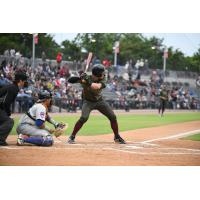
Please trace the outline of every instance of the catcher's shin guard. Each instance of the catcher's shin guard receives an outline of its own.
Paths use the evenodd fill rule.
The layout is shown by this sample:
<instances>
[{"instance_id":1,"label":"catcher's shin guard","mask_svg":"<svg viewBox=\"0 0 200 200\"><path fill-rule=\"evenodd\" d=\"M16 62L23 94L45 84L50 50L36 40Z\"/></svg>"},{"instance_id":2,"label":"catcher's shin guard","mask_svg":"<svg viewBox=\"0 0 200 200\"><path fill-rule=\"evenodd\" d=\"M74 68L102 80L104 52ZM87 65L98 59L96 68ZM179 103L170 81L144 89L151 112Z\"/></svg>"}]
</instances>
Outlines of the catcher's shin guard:
<instances>
[{"instance_id":1,"label":"catcher's shin guard","mask_svg":"<svg viewBox=\"0 0 200 200\"><path fill-rule=\"evenodd\" d=\"M54 141L53 140L52 136L47 136L42 138L44 139L44 140L42 145L40 146L52 146Z\"/></svg>"},{"instance_id":2,"label":"catcher's shin guard","mask_svg":"<svg viewBox=\"0 0 200 200\"><path fill-rule=\"evenodd\" d=\"M52 146L53 144L53 138L50 136L42 137L32 136L27 138L26 139L25 137L24 142L32 144L39 146Z\"/></svg>"}]
</instances>

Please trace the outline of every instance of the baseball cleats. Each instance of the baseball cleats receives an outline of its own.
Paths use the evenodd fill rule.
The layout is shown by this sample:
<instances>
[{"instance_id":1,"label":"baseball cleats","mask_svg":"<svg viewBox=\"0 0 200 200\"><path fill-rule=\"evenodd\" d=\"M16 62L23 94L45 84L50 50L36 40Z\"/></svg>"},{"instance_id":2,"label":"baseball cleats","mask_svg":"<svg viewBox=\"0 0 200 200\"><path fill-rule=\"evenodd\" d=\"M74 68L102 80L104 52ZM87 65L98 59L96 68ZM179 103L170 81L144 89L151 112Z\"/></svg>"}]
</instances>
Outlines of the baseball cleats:
<instances>
[{"instance_id":1,"label":"baseball cleats","mask_svg":"<svg viewBox=\"0 0 200 200\"><path fill-rule=\"evenodd\" d=\"M127 143L123 140L125 139L123 139L119 136L118 136L114 138L115 143L121 144L125 144Z\"/></svg>"},{"instance_id":2,"label":"baseball cleats","mask_svg":"<svg viewBox=\"0 0 200 200\"><path fill-rule=\"evenodd\" d=\"M68 139L67 143L68 142L70 144L75 144L75 137L71 135Z\"/></svg>"},{"instance_id":3,"label":"baseball cleats","mask_svg":"<svg viewBox=\"0 0 200 200\"><path fill-rule=\"evenodd\" d=\"M18 146L22 146L24 144L23 135L21 134L19 134L17 140L17 144Z\"/></svg>"},{"instance_id":4,"label":"baseball cleats","mask_svg":"<svg viewBox=\"0 0 200 200\"><path fill-rule=\"evenodd\" d=\"M0 139L0 146L8 146L8 143L5 141L1 141Z\"/></svg>"}]
</instances>

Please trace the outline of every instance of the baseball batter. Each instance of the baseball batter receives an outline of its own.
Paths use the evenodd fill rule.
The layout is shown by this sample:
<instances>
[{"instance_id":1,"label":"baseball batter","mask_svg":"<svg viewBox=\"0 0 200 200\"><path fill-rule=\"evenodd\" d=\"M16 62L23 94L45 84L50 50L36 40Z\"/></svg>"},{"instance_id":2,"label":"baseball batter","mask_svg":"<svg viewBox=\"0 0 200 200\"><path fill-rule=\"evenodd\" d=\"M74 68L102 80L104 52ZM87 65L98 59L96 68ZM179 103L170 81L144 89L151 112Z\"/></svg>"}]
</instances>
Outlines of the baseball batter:
<instances>
[{"instance_id":1,"label":"baseball batter","mask_svg":"<svg viewBox=\"0 0 200 200\"><path fill-rule=\"evenodd\" d=\"M28 143L33 144L39 146L52 146L53 144L53 138L52 134L54 133L54 129L50 129L45 125L45 121L47 121L52 124L53 124L55 128L60 127L58 126L63 126L63 123L58 123L53 120L49 115L48 112L48 108L51 106L52 102L52 98L51 94L47 91L43 91L38 94L39 99L36 104L35 104L31 107L27 113L22 116L17 127L17 131L18 135L17 144L19 145L23 145L24 143Z\"/></svg>"},{"instance_id":2,"label":"baseball batter","mask_svg":"<svg viewBox=\"0 0 200 200\"><path fill-rule=\"evenodd\" d=\"M109 105L103 99L101 93L102 89L106 87L105 74L105 70L103 65L99 64L96 64L92 69L92 75L87 75L86 73L82 73L79 77L71 77L68 81L68 82L73 83L79 83L81 84L83 88L82 97L83 100L82 113L80 118L75 125L73 131L68 140L68 143L72 144L75 143L75 138L77 133L88 119L91 111L95 109L96 109L104 115L110 120L111 127L114 133L114 141L117 143L121 144L125 144L125 141L120 137L118 129L118 124L116 116Z\"/></svg>"}]
</instances>

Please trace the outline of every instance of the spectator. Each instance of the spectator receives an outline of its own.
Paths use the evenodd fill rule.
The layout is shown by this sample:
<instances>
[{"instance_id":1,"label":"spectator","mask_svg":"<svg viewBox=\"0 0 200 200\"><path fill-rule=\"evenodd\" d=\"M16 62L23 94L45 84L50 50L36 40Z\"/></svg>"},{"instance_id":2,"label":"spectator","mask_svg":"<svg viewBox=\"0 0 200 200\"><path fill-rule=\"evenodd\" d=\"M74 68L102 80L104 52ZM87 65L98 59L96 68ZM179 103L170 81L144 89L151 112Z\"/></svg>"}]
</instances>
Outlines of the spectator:
<instances>
[{"instance_id":1,"label":"spectator","mask_svg":"<svg viewBox=\"0 0 200 200\"><path fill-rule=\"evenodd\" d=\"M46 62L46 55L44 51L42 53L42 59L43 63Z\"/></svg>"},{"instance_id":2,"label":"spectator","mask_svg":"<svg viewBox=\"0 0 200 200\"><path fill-rule=\"evenodd\" d=\"M175 89L172 89L171 94L171 98L173 109L176 109L177 107L177 97L178 93L177 88L173 88Z\"/></svg>"},{"instance_id":3,"label":"spectator","mask_svg":"<svg viewBox=\"0 0 200 200\"><path fill-rule=\"evenodd\" d=\"M111 66L111 62L107 59L104 59L102 63L105 67L106 69L110 67Z\"/></svg>"},{"instance_id":4,"label":"spectator","mask_svg":"<svg viewBox=\"0 0 200 200\"><path fill-rule=\"evenodd\" d=\"M3 74L2 73L0 76L0 88L4 86L5 85L9 84L9 82L6 78L5 79Z\"/></svg>"},{"instance_id":5,"label":"spectator","mask_svg":"<svg viewBox=\"0 0 200 200\"><path fill-rule=\"evenodd\" d=\"M62 55L59 51L56 58L57 64L57 66L60 67L62 60Z\"/></svg>"}]
</instances>

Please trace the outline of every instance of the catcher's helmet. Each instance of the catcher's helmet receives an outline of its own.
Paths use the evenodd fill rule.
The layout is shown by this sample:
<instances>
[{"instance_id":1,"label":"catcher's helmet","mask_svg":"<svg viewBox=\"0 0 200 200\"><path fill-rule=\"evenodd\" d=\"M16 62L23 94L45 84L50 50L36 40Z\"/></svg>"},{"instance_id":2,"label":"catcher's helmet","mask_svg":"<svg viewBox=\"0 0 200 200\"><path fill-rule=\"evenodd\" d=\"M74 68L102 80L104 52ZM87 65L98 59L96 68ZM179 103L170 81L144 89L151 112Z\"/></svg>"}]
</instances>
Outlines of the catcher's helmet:
<instances>
[{"instance_id":1,"label":"catcher's helmet","mask_svg":"<svg viewBox=\"0 0 200 200\"><path fill-rule=\"evenodd\" d=\"M105 70L104 66L100 64L97 64L93 66L92 70L92 74L97 77L101 77L105 72Z\"/></svg>"},{"instance_id":2,"label":"catcher's helmet","mask_svg":"<svg viewBox=\"0 0 200 200\"><path fill-rule=\"evenodd\" d=\"M19 80L26 81L27 81L27 75L25 73L21 72L17 72L15 75L15 81L21 81Z\"/></svg>"},{"instance_id":3,"label":"catcher's helmet","mask_svg":"<svg viewBox=\"0 0 200 200\"><path fill-rule=\"evenodd\" d=\"M37 101L41 102L46 100L47 99L51 99L52 98L52 94L46 90L39 92L38 96L39 100Z\"/></svg>"}]
</instances>

